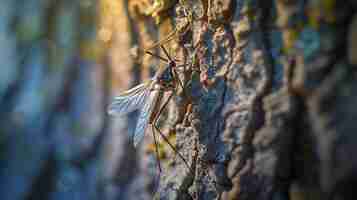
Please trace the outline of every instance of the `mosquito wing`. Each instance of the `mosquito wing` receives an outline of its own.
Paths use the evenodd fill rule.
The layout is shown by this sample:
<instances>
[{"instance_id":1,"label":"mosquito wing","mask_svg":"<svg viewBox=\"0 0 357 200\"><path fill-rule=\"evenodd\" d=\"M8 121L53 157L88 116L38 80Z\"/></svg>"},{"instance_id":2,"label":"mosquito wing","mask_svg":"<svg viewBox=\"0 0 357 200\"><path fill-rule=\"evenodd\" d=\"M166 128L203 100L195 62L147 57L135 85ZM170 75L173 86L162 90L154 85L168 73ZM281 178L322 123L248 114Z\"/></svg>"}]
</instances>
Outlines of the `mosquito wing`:
<instances>
[{"instance_id":1,"label":"mosquito wing","mask_svg":"<svg viewBox=\"0 0 357 200\"><path fill-rule=\"evenodd\" d=\"M148 96L149 96L150 92L149 85L150 87L150 82L148 82L139 85L129 90L124 92L118 96L115 97L113 101L110 105L108 109L108 114L115 116L121 116L128 113L132 112L143 107Z\"/></svg>"},{"instance_id":2,"label":"mosquito wing","mask_svg":"<svg viewBox=\"0 0 357 200\"><path fill-rule=\"evenodd\" d=\"M159 101L160 91L156 90L152 91L151 91L149 96L145 104L140 113L135 130L135 132L133 138L134 147L136 147L142 140L144 138L145 132L149 124L151 115L153 112L156 106L156 105Z\"/></svg>"}]
</instances>

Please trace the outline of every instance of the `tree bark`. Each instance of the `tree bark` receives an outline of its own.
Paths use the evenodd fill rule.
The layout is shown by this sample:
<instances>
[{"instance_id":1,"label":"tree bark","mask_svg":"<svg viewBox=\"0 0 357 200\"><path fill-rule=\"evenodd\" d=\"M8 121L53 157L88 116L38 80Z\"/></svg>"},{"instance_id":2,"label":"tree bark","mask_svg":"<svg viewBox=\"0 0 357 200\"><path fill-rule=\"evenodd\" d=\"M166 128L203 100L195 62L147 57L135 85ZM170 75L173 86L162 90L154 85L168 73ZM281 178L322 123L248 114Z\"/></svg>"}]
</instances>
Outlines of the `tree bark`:
<instances>
[{"instance_id":1,"label":"tree bark","mask_svg":"<svg viewBox=\"0 0 357 200\"><path fill-rule=\"evenodd\" d=\"M340 2L332 0L200 0L126 0L76 1L6 0L0 3L0 67L0 189L1 199L164 199L237 199L241 200L288 199L355 199L357 161L354 157L357 110L354 105L357 100L356 73L357 59L357 4L351 0ZM164 140L159 140L159 155L163 170L159 175L157 171L155 148L151 130L147 130L144 142L135 150L130 137L135 128L137 112L122 118L111 118L106 113L111 97L150 78L157 69L167 65L157 59L144 54L142 50L147 49L164 56L159 48L151 48L159 40L179 62L186 64L185 70L179 70L179 77L185 89L179 87L159 121L160 128L187 162L189 166L176 154Z\"/></svg>"}]
</instances>

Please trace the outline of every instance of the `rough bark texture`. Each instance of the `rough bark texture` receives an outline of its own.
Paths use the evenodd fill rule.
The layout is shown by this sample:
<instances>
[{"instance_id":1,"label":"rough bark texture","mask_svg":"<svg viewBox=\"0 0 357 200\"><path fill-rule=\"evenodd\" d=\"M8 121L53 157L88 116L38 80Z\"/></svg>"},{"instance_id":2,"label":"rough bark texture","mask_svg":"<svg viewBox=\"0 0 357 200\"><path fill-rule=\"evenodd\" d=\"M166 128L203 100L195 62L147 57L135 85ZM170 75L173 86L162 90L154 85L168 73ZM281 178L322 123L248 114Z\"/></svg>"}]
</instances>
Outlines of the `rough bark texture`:
<instances>
[{"instance_id":1,"label":"rough bark texture","mask_svg":"<svg viewBox=\"0 0 357 200\"><path fill-rule=\"evenodd\" d=\"M354 155L357 144L357 109L355 105L357 101L357 3L352 0L341 1L329 0L118 0L85 1L5 0L0 3L0 191L1 199L108 199L196 199L203 200L226 199L248 200L283 199L299 200L332 199L356 199L357 161ZM166 65L141 51L171 36L173 40L162 42L180 62L188 64L184 71L180 69L180 80L185 84L185 90L179 89L160 119L160 128L186 159L190 168L170 148L164 141L160 139L159 150L163 168L159 183L156 169L155 150L150 129L139 149L134 149L130 138L136 123L136 113L120 118L109 118L106 112L110 97L149 78L158 67ZM158 48L153 48L154 53L160 53Z\"/></svg>"}]
</instances>

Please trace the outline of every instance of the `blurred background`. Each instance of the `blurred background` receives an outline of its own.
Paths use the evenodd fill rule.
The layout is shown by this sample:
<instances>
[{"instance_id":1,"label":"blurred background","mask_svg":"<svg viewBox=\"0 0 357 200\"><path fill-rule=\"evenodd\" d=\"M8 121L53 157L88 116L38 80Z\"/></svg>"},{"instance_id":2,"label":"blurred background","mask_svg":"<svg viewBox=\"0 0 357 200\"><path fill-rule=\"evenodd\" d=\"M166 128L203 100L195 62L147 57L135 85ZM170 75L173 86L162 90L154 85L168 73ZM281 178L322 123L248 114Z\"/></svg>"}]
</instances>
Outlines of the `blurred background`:
<instances>
[{"instance_id":1,"label":"blurred background","mask_svg":"<svg viewBox=\"0 0 357 200\"><path fill-rule=\"evenodd\" d=\"M113 95L136 84L143 78L149 77L149 67L140 71L138 62L131 56L129 51L139 40L139 32L132 27L128 13L128 1L96 0L67 1L35 0L26 1L6 0L0 2L0 63L1 67L0 78L0 125L1 129L0 140L0 193L1 199L128 199L123 191L127 191L128 195L136 194L137 199L149 199L150 192L147 188L156 172L154 164L151 171L145 168L141 169L136 158L138 154L129 141L128 128L133 129L134 119L124 118L113 121L106 113L107 106ZM146 170L140 177L141 170Z\"/></svg>"},{"instance_id":2,"label":"blurred background","mask_svg":"<svg viewBox=\"0 0 357 200\"><path fill-rule=\"evenodd\" d=\"M154 196L159 199L294 199L354 199L357 163L354 154L357 143L356 111L357 5L353 0L342 2L331 0L201 0L5 0L0 1L0 199L5 200L78 200L104 200L150 199ZM182 76L182 80L191 82L187 91L189 99L183 100L180 91L165 114L168 119L160 126L188 160L196 175L182 172L186 167L161 140L159 145L160 157L165 167L159 183L153 142L149 133L142 145L135 149L129 137L135 128L137 112L117 119L107 115L107 107L113 96L150 78L163 63L141 52L169 36L176 38L165 43L171 54L197 68ZM160 54L159 48L152 48L153 53Z\"/></svg>"}]
</instances>

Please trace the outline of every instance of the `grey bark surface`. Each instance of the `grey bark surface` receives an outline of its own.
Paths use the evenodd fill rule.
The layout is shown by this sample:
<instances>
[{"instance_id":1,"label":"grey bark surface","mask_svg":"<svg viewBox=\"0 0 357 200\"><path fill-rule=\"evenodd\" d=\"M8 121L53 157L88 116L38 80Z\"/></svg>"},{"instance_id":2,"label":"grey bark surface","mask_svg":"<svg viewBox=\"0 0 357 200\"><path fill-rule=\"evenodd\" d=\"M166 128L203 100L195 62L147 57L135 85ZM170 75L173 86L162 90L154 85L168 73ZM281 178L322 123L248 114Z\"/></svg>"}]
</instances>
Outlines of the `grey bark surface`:
<instances>
[{"instance_id":1,"label":"grey bark surface","mask_svg":"<svg viewBox=\"0 0 357 200\"><path fill-rule=\"evenodd\" d=\"M354 1L310 0L274 1L252 0L191 0L169 1L123 0L113 1L113 18L97 12L105 1L78 1L5 0L0 3L0 194L3 200L40 199L126 199L187 199L210 200L218 199L265 200L356 199L357 161L354 155L357 144L357 110L355 105L357 101L357 5ZM137 112L122 118L111 118L105 113L111 97L149 78L158 67L164 64L143 54L141 50L162 39L176 29L176 37L165 45L179 61L188 64L187 70L180 73L180 78L186 87L178 90L159 121L160 128L188 162L189 167L161 140L159 147L163 169L158 183L151 130L147 130L144 142L135 150L129 137L136 125ZM110 29L110 39L102 46L96 42L107 34ZM151 50L159 54L158 49Z\"/></svg>"}]
</instances>

